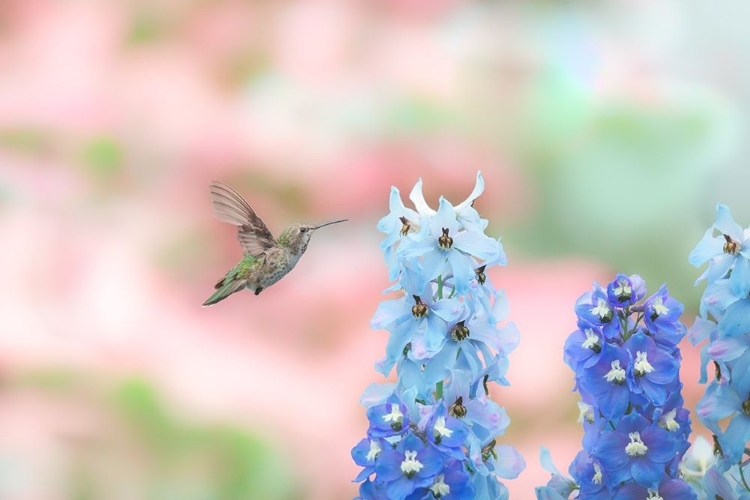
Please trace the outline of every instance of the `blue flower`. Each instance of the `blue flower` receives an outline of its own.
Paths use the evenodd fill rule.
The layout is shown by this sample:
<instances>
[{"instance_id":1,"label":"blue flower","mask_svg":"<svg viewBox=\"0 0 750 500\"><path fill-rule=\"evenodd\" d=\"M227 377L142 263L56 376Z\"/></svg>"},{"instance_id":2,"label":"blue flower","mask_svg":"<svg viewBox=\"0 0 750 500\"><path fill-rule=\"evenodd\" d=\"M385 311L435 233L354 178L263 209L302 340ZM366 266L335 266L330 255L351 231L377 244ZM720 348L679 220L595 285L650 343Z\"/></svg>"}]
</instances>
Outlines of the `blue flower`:
<instances>
[{"instance_id":1,"label":"blue flower","mask_svg":"<svg viewBox=\"0 0 750 500\"><path fill-rule=\"evenodd\" d=\"M387 235L381 246L393 283L385 292L402 294L399 298L382 301L371 320L372 328L388 330L389 336L385 357L376 363L376 369L384 375L390 374L395 365L397 378L394 384L372 384L360 400L367 410L369 425L366 437L352 449L352 459L362 468L355 481L361 481L360 499L391 498L409 500L460 498L507 499L508 491L497 478L515 478L525 464L519 454L509 445L496 445L496 438L504 433L509 421L504 409L489 399L488 383L507 385L508 353L517 346L519 335L514 323L497 324L507 316L508 306L504 293L495 289L486 273L487 268L507 263L500 241L483 234L488 222L480 217L471 204L484 190L484 181L478 172L475 187L468 199L455 206L442 197L437 212L424 201L420 179L410 194L415 210L405 207L396 188L391 189L390 213L379 222L378 229Z\"/></svg>"},{"instance_id":2,"label":"blue flower","mask_svg":"<svg viewBox=\"0 0 750 500\"><path fill-rule=\"evenodd\" d=\"M384 403L375 405L368 408L367 415L370 425L368 435L373 438L385 438L403 434L408 431L410 422L407 406L400 400L395 393Z\"/></svg>"},{"instance_id":3,"label":"blue flower","mask_svg":"<svg viewBox=\"0 0 750 500\"><path fill-rule=\"evenodd\" d=\"M578 498L609 500L622 491L646 491L655 495L658 485L676 478L678 464L688 447L687 440L691 428L688 411L683 408L679 370L680 351L677 345L687 331L678 318L684 306L669 296L665 285L645 301L646 287L640 276L619 274L604 288L594 283L592 290L582 295L576 302L575 309L578 319L578 329L570 334L565 344L564 360L575 372L575 388L581 395L579 420L584 428L583 449L576 457L568 470L577 483ZM558 480L537 492L551 498L555 497L549 487L565 499L571 494L563 489L565 482Z\"/></svg>"},{"instance_id":4,"label":"blue flower","mask_svg":"<svg viewBox=\"0 0 750 500\"><path fill-rule=\"evenodd\" d=\"M616 484L632 479L637 483L645 488L656 488L664 475L665 464L673 459L677 453L676 441L669 432L656 425L651 424L647 419L637 414L633 413L622 418L616 427L615 431L603 432L593 453L599 460L603 468L613 476L611 484Z\"/></svg>"},{"instance_id":5,"label":"blue flower","mask_svg":"<svg viewBox=\"0 0 750 500\"><path fill-rule=\"evenodd\" d=\"M381 242L380 247L390 270L389 280L397 279L399 271L398 260L395 248L404 237L414 238L414 233L419 233L423 217L412 209L405 207L400 197L399 191L396 187L392 187L389 202L390 213L379 221L377 226L378 230L387 234L387 237Z\"/></svg>"},{"instance_id":6,"label":"blue flower","mask_svg":"<svg viewBox=\"0 0 750 500\"><path fill-rule=\"evenodd\" d=\"M746 444L750 439L750 354L746 353L737 361L732 370L733 376L727 386L721 386L715 383L710 385L697 407L697 412L702 422L710 428L715 434L720 435L720 440L725 458L731 463L737 463L742 457ZM727 417L732 418L723 434L717 423Z\"/></svg>"},{"instance_id":7,"label":"blue flower","mask_svg":"<svg viewBox=\"0 0 750 500\"><path fill-rule=\"evenodd\" d=\"M599 361L602 352L604 341L601 328L582 321L578 329L570 334L566 340L564 350L564 358L566 363L577 373L581 370L585 370L590 368Z\"/></svg>"},{"instance_id":8,"label":"blue flower","mask_svg":"<svg viewBox=\"0 0 750 500\"><path fill-rule=\"evenodd\" d=\"M435 279L441 275L452 275L458 295L465 295L468 291L469 282L476 276L475 269L480 266L475 257L484 261L496 260L502 251L498 241L485 235L481 232L461 230L455 208L446 200L441 197L438 211L431 221L421 240L405 249L405 256L409 258L419 257L425 279L429 281Z\"/></svg>"},{"instance_id":9,"label":"blue flower","mask_svg":"<svg viewBox=\"0 0 750 500\"><path fill-rule=\"evenodd\" d=\"M352 449L351 454L355 463L364 468L353 481L358 482L363 480L375 473L375 464L377 459L380 455L384 447L388 446L385 441L378 439L364 438Z\"/></svg>"},{"instance_id":10,"label":"blue flower","mask_svg":"<svg viewBox=\"0 0 750 500\"><path fill-rule=\"evenodd\" d=\"M630 390L626 373L630 363L630 357L627 351L620 347L609 344L604 344L598 362L579 376L577 380L582 390L593 395L595 399L599 404L598 408L604 416L613 419L623 414L628 406L630 398Z\"/></svg>"},{"instance_id":11,"label":"blue flower","mask_svg":"<svg viewBox=\"0 0 750 500\"><path fill-rule=\"evenodd\" d=\"M468 499L475 498L475 491L471 479L464 466L463 462L455 460L448 463L441 472L434 477L433 482L427 489L426 495L419 497L424 500L449 499L453 498L458 499Z\"/></svg>"},{"instance_id":12,"label":"blue flower","mask_svg":"<svg viewBox=\"0 0 750 500\"><path fill-rule=\"evenodd\" d=\"M467 427L461 420L448 414L445 406L442 402L430 408L420 423L419 427L426 435L429 442L446 455L458 460L465 460L466 456L463 450L469 431Z\"/></svg>"},{"instance_id":13,"label":"blue flower","mask_svg":"<svg viewBox=\"0 0 750 500\"><path fill-rule=\"evenodd\" d=\"M678 320L684 309L682 304L674 298L670 297L666 285L662 285L656 293L647 299L644 305L644 320L649 332L655 333L658 332L665 334L673 333L684 334L684 328Z\"/></svg>"},{"instance_id":14,"label":"blue flower","mask_svg":"<svg viewBox=\"0 0 750 500\"><path fill-rule=\"evenodd\" d=\"M739 478L730 478L727 477L728 473L723 474L716 466L712 466L705 474L702 486L707 498L710 499L733 500L746 500L750 499L750 495L746 491L742 493L737 493L731 486L732 483L736 484L739 482Z\"/></svg>"},{"instance_id":15,"label":"blue flower","mask_svg":"<svg viewBox=\"0 0 750 500\"><path fill-rule=\"evenodd\" d=\"M394 448L389 448L383 451L376 465L377 480L385 483L385 490L389 499L398 500L403 500L418 488L423 488L432 484L435 477L443 467L443 456L439 451L424 442L412 433L408 433Z\"/></svg>"},{"instance_id":16,"label":"blue flower","mask_svg":"<svg viewBox=\"0 0 750 500\"><path fill-rule=\"evenodd\" d=\"M645 296L646 290L645 283L641 277L637 275L627 276L623 274L618 274L613 281L608 284L607 289L607 298L610 304L615 307L627 307L633 305L639 301Z\"/></svg>"},{"instance_id":17,"label":"blue flower","mask_svg":"<svg viewBox=\"0 0 750 500\"><path fill-rule=\"evenodd\" d=\"M645 393L651 403L661 406L665 403L668 395L673 388L670 384L678 379L679 362L673 357L658 348L654 340L641 332L636 332L623 346L631 355L633 361L629 368L629 375L628 380L634 393Z\"/></svg>"},{"instance_id":18,"label":"blue flower","mask_svg":"<svg viewBox=\"0 0 750 500\"><path fill-rule=\"evenodd\" d=\"M578 487L575 481L571 478L564 476L557 468L552 460L550 450L542 445L540 455L540 463L544 469L551 473L550 481L547 483L547 487L553 490L561 498L567 499ZM541 491L545 496L540 497L540 489L537 487L537 498L556 498L552 492L548 491Z\"/></svg>"},{"instance_id":19,"label":"blue flower","mask_svg":"<svg viewBox=\"0 0 750 500\"><path fill-rule=\"evenodd\" d=\"M635 483L628 483L624 485L616 490L613 499L620 500L659 498L663 500L697 500L697 496L695 492L686 482L680 479L675 479L665 478L659 484L657 488L647 488Z\"/></svg>"},{"instance_id":20,"label":"blue flower","mask_svg":"<svg viewBox=\"0 0 750 500\"><path fill-rule=\"evenodd\" d=\"M404 353L406 346L410 343L410 356L414 359L423 360L438 352L446 340L446 331L448 322L454 322L468 315L468 309L456 299L441 299L434 302L431 293L381 302L371 321L372 328L389 328L392 332L386 351L386 357L377 367L380 372L387 375L397 361Z\"/></svg>"},{"instance_id":21,"label":"blue flower","mask_svg":"<svg viewBox=\"0 0 750 500\"><path fill-rule=\"evenodd\" d=\"M731 215L729 208L721 204L717 204L717 218L712 227L708 229L699 243L690 253L689 262L693 266L698 267L710 260L709 268L697 279L696 284L706 278L711 285L716 279L723 278L734 264L739 260L750 259L750 231L742 229L740 225L735 222ZM748 283L748 269L743 265L740 275L735 277L737 281ZM713 236L714 229L719 232L720 236Z\"/></svg>"},{"instance_id":22,"label":"blue flower","mask_svg":"<svg viewBox=\"0 0 750 500\"><path fill-rule=\"evenodd\" d=\"M609 301L606 289L595 283L593 291L584 293L576 302L575 307L575 312L579 319L600 328L605 338L610 339L616 338L621 333L621 326L616 315L615 309Z\"/></svg>"},{"instance_id":23,"label":"blue flower","mask_svg":"<svg viewBox=\"0 0 750 500\"><path fill-rule=\"evenodd\" d=\"M607 478L599 461L585 450L581 450L576 456L571 464L569 471L579 486L581 498L600 500L610 499L610 495L607 483Z\"/></svg>"}]
</instances>

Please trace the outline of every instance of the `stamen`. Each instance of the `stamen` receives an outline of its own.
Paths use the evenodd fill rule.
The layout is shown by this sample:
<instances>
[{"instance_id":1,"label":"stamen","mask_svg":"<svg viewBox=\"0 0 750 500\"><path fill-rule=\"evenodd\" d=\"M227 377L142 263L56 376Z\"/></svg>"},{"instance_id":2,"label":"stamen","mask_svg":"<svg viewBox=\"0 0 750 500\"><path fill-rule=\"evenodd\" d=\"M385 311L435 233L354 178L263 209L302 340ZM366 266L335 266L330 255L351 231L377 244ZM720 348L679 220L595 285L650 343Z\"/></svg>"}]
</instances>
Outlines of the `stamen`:
<instances>
[{"instance_id":1,"label":"stamen","mask_svg":"<svg viewBox=\"0 0 750 500\"><path fill-rule=\"evenodd\" d=\"M435 498L440 498L449 495L450 491L450 487L444 481L444 474L439 474L436 478L434 483L431 487L430 490Z\"/></svg>"},{"instance_id":2,"label":"stamen","mask_svg":"<svg viewBox=\"0 0 750 500\"><path fill-rule=\"evenodd\" d=\"M594 470L594 474L592 478L592 483L597 485L601 484L603 477L600 465L598 463L594 463L593 466Z\"/></svg>"},{"instance_id":3,"label":"stamen","mask_svg":"<svg viewBox=\"0 0 750 500\"><path fill-rule=\"evenodd\" d=\"M584 332L586 336L586 340L582 344L582 348L589 349L593 350L597 354L601 352L601 343L599 337L590 329L586 329Z\"/></svg>"},{"instance_id":4,"label":"stamen","mask_svg":"<svg viewBox=\"0 0 750 500\"><path fill-rule=\"evenodd\" d=\"M652 321L655 321L658 317L666 315L670 311L667 307L663 305L663 301L661 297L657 297L652 305L652 311L650 317Z\"/></svg>"},{"instance_id":5,"label":"stamen","mask_svg":"<svg viewBox=\"0 0 750 500\"><path fill-rule=\"evenodd\" d=\"M486 276L484 272L486 268L486 265L481 266L475 270L477 282L481 285L483 285L486 281Z\"/></svg>"},{"instance_id":6,"label":"stamen","mask_svg":"<svg viewBox=\"0 0 750 500\"><path fill-rule=\"evenodd\" d=\"M413 295L413 298L416 304L412 308L412 314L417 318L421 318L425 317L428 313L429 309L421 300L421 298L417 295Z\"/></svg>"},{"instance_id":7,"label":"stamen","mask_svg":"<svg viewBox=\"0 0 750 500\"><path fill-rule=\"evenodd\" d=\"M661 416L659 420L658 425L668 431L674 432L680 429L679 423L675 420L676 414L676 410L673 409L669 412Z\"/></svg>"},{"instance_id":8,"label":"stamen","mask_svg":"<svg viewBox=\"0 0 750 500\"><path fill-rule=\"evenodd\" d=\"M613 315L612 310L604 299L599 298L595 307L590 310L591 313L597 315L600 321L604 323L608 323L612 319Z\"/></svg>"},{"instance_id":9,"label":"stamen","mask_svg":"<svg viewBox=\"0 0 750 500\"><path fill-rule=\"evenodd\" d=\"M629 281L618 281L618 286L614 290L615 294L617 297L619 302L625 302L629 301L632 297L632 288L628 282Z\"/></svg>"},{"instance_id":10,"label":"stamen","mask_svg":"<svg viewBox=\"0 0 750 500\"><path fill-rule=\"evenodd\" d=\"M609 382L613 383L616 385L620 385L624 383L626 379L626 372L620 365L620 360L615 360L611 362L611 370L606 374L604 378Z\"/></svg>"},{"instance_id":11,"label":"stamen","mask_svg":"<svg viewBox=\"0 0 750 500\"><path fill-rule=\"evenodd\" d=\"M424 465L416 459L417 455L416 451L407 450L404 454L405 458L402 462L400 467L403 473L409 478L413 477L417 473L422 469Z\"/></svg>"},{"instance_id":12,"label":"stamen","mask_svg":"<svg viewBox=\"0 0 750 500\"><path fill-rule=\"evenodd\" d=\"M448 250L452 247L453 243L453 238L449 236L449 228L442 228L442 235L438 239L438 244L440 248L444 250Z\"/></svg>"},{"instance_id":13,"label":"stamen","mask_svg":"<svg viewBox=\"0 0 750 500\"><path fill-rule=\"evenodd\" d=\"M637 376L644 376L645 374L653 372L655 370L653 366L648 362L646 352L637 351L636 355L636 359L634 363L634 371Z\"/></svg>"},{"instance_id":14,"label":"stamen","mask_svg":"<svg viewBox=\"0 0 750 500\"><path fill-rule=\"evenodd\" d=\"M406 236L412 229L411 223L410 222L406 217L402 216L398 218L402 222L402 226L400 231L400 235L402 236Z\"/></svg>"},{"instance_id":15,"label":"stamen","mask_svg":"<svg viewBox=\"0 0 750 500\"><path fill-rule=\"evenodd\" d=\"M370 448L366 457L366 461L374 461L378 457L382 450L381 446L378 442L374 440L370 440Z\"/></svg>"},{"instance_id":16,"label":"stamen","mask_svg":"<svg viewBox=\"0 0 750 500\"><path fill-rule=\"evenodd\" d=\"M452 416L458 418L462 418L467 414L467 410L465 406L463 406L463 399L460 395L455 401L448 409L448 413Z\"/></svg>"},{"instance_id":17,"label":"stamen","mask_svg":"<svg viewBox=\"0 0 750 500\"><path fill-rule=\"evenodd\" d=\"M744 401L743 401L741 405L743 414L747 416L750 416L750 396Z\"/></svg>"},{"instance_id":18,"label":"stamen","mask_svg":"<svg viewBox=\"0 0 750 500\"><path fill-rule=\"evenodd\" d=\"M403 415L398 404L391 404L391 412L387 414L383 415L383 421L390 423L391 427L394 431L400 431L403 427Z\"/></svg>"},{"instance_id":19,"label":"stamen","mask_svg":"<svg viewBox=\"0 0 750 500\"><path fill-rule=\"evenodd\" d=\"M441 442L443 437L450 438L453 432L454 431L446 427L445 422L445 417L439 417L436 422L433 428L435 440L438 445Z\"/></svg>"},{"instance_id":20,"label":"stamen","mask_svg":"<svg viewBox=\"0 0 750 500\"><path fill-rule=\"evenodd\" d=\"M497 454L494 448L496 444L496 440L492 439L490 442L481 449L483 461L487 461L492 457L497 459Z\"/></svg>"},{"instance_id":21,"label":"stamen","mask_svg":"<svg viewBox=\"0 0 750 500\"><path fill-rule=\"evenodd\" d=\"M450 333L451 339L457 342L464 340L469 337L470 333L469 328L465 326L465 321L460 321L451 329Z\"/></svg>"},{"instance_id":22,"label":"stamen","mask_svg":"<svg viewBox=\"0 0 750 500\"><path fill-rule=\"evenodd\" d=\"M734 240L727 234L723 234L726 242L723 246L723 252L732 255L736 255L739 253L741 245L740 243Z\"/></svg>"},{"instance_id":23,"label":"stamen","mask_svg":"<svg viewBox=\"0 0 750 500\"><path fill-rule=\"evenodd\" d=\"M630 441L625 448L626 454L632 457L635 456L639 457L647 455L648 448L641 439L639 432L636 431L628 434Z\"/></svg>"}]
</instances>

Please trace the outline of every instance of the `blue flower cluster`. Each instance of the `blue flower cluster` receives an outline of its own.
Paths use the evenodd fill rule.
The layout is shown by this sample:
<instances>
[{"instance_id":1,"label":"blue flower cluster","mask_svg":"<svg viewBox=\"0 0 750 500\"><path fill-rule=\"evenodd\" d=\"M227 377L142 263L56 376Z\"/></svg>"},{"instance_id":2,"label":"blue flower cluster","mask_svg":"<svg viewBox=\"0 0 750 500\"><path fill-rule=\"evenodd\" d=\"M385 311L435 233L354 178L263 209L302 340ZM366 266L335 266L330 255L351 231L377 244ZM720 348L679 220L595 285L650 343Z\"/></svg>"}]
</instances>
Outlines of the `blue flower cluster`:
<instances>
[{"instance_id":1,"label":"blue flower cluster","mask_svg":"<svg viewBox=\"0 0 750 500\"><path fill-rule=\"evenodd\" d=\"M485 271L492 266L506 264L506 258L499 240L483 234L487 224L472 206L474 201L484 190L484 181L478 172L475 188L467 200L455 206L441 196L437 212L424 201L420 179L410 194L415 210L404 206L397 188L391 188L390 213L379 222L378 229L387 235L381 245L394 285L385 292L398 292L400 297L380 303L372 320L372 328L387 330L390 334L385 357L376 364L376 369L386 377L395 366L398 379L394 384L372 384L361 398L369 421L367 436L351 450L354 462L364 468L354 481L361 482L359 499L507 499L508 490L497 478L515 479L526 464L513 447L497 444L496 438L503 434L510 422L505 410L489 398L488 382L507 384L508 353L516 347L519 337L515 325L496 326L506 316L508 307L504 294L493 287Z\"/></svg>"},{"instance_id":2,"label":"blue flower cluster","mask_svg":"<svg viewBox=\"0 0 750 500\"><path fill-rule=\"evenodd\" d=\"M579 499L684 499L697 498L690 486L678 476L678 465L688 446L687 439L691 431L688 411L684 409L678 370L681 357L677 344L685 334L685 327L678 321L684 306L669 295L665 285L647 299L645 282L639 276L618 274L606 287L594 284L593 290L581 296L575 306L579 327L565 341L564 360L575 372L576 389L581 395L580 416L584 429L583 447L569 468L572 479L561 476L545 457L542 464L554 474L547 486L537 489L538 498L568 498L576 490Z\"/></svg>"},{"instance_id":3,"label":"blue flower cluster","mask_svg":"<svg viewBox=\"0 0 750 500\"><path fill-rule=\"evenodd\" d=\"M706 491L719 488L716 484L724 482L725 490L721 495L725 500L750 497L747 476L747 458L742 466L743 456L748 454L747 444L750 439L750 228L744 229L733 220L729 208L718 203L716 220L689 256L689 262L697 268L708 261L708 266L695 283L707 280L707 286L701 299L700 312L687 336L694 345L709 340L701 349L701 383L707 383L707 364L712 361L715 373L696 409L699 419L714 435L714 454L718 457L714 467L705 476L703 487ZM729 484L738 486L734 492Z\"/></svg>"}]
</instances>

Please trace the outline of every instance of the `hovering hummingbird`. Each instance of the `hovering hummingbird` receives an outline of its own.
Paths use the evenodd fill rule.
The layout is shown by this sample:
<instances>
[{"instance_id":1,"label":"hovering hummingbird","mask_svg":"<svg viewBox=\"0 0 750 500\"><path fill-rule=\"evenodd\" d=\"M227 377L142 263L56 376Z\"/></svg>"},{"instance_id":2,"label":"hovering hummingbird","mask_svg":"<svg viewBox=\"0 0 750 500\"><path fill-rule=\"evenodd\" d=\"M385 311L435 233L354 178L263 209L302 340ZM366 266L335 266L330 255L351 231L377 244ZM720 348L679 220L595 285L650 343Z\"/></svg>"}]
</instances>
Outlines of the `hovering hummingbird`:
<instances>
[{"instance_id":1,"label":"hovering hummingbird","mask_svg":"<svg viewBox=\"0 0 750 500\"><path fill-rule=\"evenodd\" d=\"M277 282L293 269L305 251L314 231L325 226L346 221L347 218L317 225L294 223L290 225L275 239L263 221L237 192L227 185L217 182L210 182L210 193L214 215L221 221L238 226L238 239L244 251L244 257L222 278L214 285L216 290L202 305L210 306L245 288L252 290L257 296L263 290Z\"/></svg>"}]
</instances>

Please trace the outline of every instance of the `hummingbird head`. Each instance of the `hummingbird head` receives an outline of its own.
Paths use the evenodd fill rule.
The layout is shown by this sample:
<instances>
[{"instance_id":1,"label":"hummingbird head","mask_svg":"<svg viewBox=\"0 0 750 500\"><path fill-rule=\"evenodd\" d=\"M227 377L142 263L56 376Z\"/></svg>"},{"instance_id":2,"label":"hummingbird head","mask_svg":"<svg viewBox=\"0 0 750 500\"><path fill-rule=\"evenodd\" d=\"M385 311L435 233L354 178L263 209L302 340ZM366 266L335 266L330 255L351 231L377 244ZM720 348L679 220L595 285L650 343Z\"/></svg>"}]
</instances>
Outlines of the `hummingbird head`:
<instances>
[{"instance_id":1,"label":"hummingbird head","mask_svg":"<svg viewBox=\"0 0 750 500\"><path fill-rule=\"evenodd\" d=\"M288 226L281 234L278 239L278 244L287 248L295 255L300 255L306 251L309 242L314 231L328 225L334 224L347 221L347 219L343 219L316 225L294 223Z\"/></svg>"}]
</instances>

